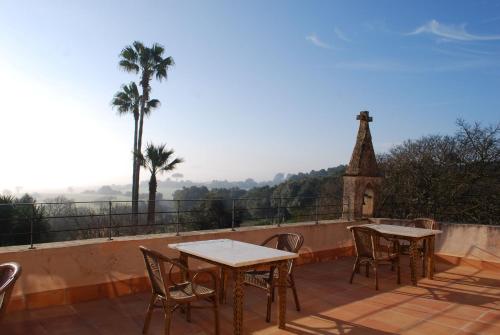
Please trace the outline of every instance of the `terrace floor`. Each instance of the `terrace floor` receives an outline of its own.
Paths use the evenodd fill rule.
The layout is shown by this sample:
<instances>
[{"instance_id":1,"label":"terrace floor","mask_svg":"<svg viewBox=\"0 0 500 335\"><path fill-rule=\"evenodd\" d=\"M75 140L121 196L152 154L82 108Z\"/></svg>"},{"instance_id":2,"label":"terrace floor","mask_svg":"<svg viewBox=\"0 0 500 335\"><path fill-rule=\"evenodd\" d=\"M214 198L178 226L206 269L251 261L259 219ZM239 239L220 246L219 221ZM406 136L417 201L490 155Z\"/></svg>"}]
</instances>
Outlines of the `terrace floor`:
<instances>
[{"instance_id":1,"label":"terrace floor","mask_svg":"<svg viewBox=\"0 0 500 335\"><path fill-rule=\"evenodd\" d=\"M287 331L276 328L276 311L273 307L272 324L265 323L265 292L248 287L245 293L244 327L247 334L427 334L500 334L500 272L481 270L470 267L437 264L434 280L422 279L416 288L410 285L409 270L406 258L402 262L402 285L396 285L395 274L387 267L380 267L380 291L375 291L372 277L356 276L352 285L348 283L353 258L349 258L297 267L296 277L302 308L301 312L294 311L292 295L288 294ZM2 329L1 334L70 334L74 335L85 334L141 334L144 314L149 300L149 293L130 296L8 314ZM187 323L180 312L174 312L171 334L213 334L213 319L211 309L192 311L192 323ZM221 334L232 334L232 303L228 293L228 302L221 307ZM163 318L161 311L156 310L151 325L150 334L162 334Z\"/></svg>"}]
</instances>

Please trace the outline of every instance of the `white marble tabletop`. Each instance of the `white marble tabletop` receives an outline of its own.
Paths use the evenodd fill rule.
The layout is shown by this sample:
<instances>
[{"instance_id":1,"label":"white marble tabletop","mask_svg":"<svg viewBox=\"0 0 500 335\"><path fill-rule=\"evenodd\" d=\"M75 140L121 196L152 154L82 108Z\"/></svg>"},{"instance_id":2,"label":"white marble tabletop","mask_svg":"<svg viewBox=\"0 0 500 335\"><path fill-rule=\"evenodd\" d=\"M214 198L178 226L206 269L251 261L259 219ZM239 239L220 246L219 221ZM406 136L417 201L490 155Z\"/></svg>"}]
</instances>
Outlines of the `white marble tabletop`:
<instances>
[{"instance_id":1,"label":"white marble tabletop","mask_svg":"<svg viewBox=\"0 0 500 335\"><path fill-rule=\"evenodd\" d=\"M373 229L380 233L384 234L401 236L413 238L417 238L435 235L442 233L442 230L435 230L420 228L411 227L395 225L379 224L364 224L356 226L360 227L365 227ZM349 226L348 229L355 226Z\"/></svg>"},{"instance_id":2,"label":"white marble tabletop","mask_svg":"<svg viewBox=\"0 0 500 335\"><path fill-rule=\"evenodd\" d=\"M171 244L167 246L178 251L214 262L236 268L238 267L249 266L276 261L297 258L298 254L257 245L228 239L219 239L215 240L209 240L190 242Z\"/></svg>"}]
</instances>

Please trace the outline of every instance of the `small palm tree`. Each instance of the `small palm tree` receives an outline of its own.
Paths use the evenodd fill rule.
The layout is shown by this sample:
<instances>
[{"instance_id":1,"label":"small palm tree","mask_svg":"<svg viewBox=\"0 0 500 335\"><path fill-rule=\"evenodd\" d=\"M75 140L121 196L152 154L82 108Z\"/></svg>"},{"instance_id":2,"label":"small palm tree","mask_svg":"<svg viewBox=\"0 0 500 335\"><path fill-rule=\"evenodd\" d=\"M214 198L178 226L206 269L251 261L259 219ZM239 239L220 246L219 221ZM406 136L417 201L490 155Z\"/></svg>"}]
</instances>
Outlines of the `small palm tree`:
<instances>
[{"instance_id":1,"label":"small palm tree","mask_svg":"<svg viewBox=\"0 0 500 335\"><path fill-rule=\"evenodd\" d=\"M172 57L162 57L165 51L164 47L159 44L155 43L150 47L146 47L142 42L136 41L131 45L127 46L121 51L119 64L121 68L128 72L139 74L140 78L140 84L142 91L139 118L139 127L137 143L137 151L140 156L142 149L142 143L143 123L144 117L148 111L148 104L151 87L150 83L153 77L160 81L167 78L167 72L170 67L174 65L174 61ZM140 166L137 161L134 170L134 175L135 179L133 185L133 192L132 196L134 212L137 212L137 204L139 192L139 182Z\"/></svg>"},{"instance_id":2,"label":"small palm tree","mask_svg":"<svg viewBox=\"0 0 500 335\"><path fill-rule=\"evenodd\" d=\"M156 146L151 143L147 145L145 155L140 155L140 161L142 166L150 171L151 175L149 183L148 215L148 224L154 224L155 218L155 208L157 185L156 174L174 170L179 163L183 162L183 158L177 158L173 159L174 149L165 149L166 145L163 144Z\"/></svg>"}]
</instances>

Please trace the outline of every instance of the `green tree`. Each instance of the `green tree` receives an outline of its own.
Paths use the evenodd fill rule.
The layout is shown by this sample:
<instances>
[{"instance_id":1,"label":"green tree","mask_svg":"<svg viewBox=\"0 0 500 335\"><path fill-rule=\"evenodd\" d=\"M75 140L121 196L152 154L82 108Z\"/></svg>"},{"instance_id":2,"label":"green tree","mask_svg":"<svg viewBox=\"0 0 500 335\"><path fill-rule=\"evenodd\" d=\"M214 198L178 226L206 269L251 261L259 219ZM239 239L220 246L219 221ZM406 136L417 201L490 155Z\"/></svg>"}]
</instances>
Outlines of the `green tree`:
<instances>
[{"instance_id":1,"label":"green tree","mask_svg":"<svg viewBox=\"0 0 500 335\"><path fill-rule=\"evenodd\" d=\"M183 159L179 158L173 158L174 150L165 148L166 144L163 144L156 146L152 144L148 144L146 148L146 154L139 159L143 167L149 170L151 174L149 184L148 214L148 218L147 220L150 225L154 224L155 214L155 209L157 185L157 181L156 177L158 173L161 173L174 170L179 163L183 162Z\"/></svg>"},{"instance_id":2,"label":"green tree","mask_svg":"<svg viewBox=\"0 0 500 335\"><path fill-rule=\"evenodd\" d=\"M500 124L483 127L477 123L471 125L461 120L457 120L458 129L454 136L444 136L438 135L426 136L416 140L409 140L400 145L394 147L387 153L379 157L380 168L385 175L379 211L384 216L406 218L406 217L431 216L440 221L498 224L500 216Z\"/></svg>"},{"instance_id":3,"label":"green tree","mask_svg":"<svg viewBox=\"0 0 500 335\"><path fill-rule=\"evenodd\" d=\"M174 65L174 61L172 57L164 57L165 48L159 44L155 43L150 47L146 47L142 42L136 41L131 45L127 46L121 51L119 64L121 68L128 72L139 74L140 80L140 85L142 89L140 98L139 121L136 151L136 158L142 154L142 140L144 116L148 114L152 106L150 103L151 81L154 77L160 81L167 78L167 72L170 67ZM136 159L133 173L134 181L132 185L132 190L133 212L137 213L138 206L139 192L140 162ZM156 106L160 103L156 100Z\"/></svg>"},{"instance_id":4,"label":"green tree","mask_svg":"<svg viewBox=\"0 0 500 335\"><path fill-rule=\"evenodd\" d=\"M19 198L15 198L9 195L0 195L0 237L1 235L0 245L21 245L30 243L30 235L31 225L33 225L33 243L48 242L49 240L47 235L48 227L45 217L45 212L43 207L37 206L35 199L27 194Z\"/></svg>"}]
</instances>

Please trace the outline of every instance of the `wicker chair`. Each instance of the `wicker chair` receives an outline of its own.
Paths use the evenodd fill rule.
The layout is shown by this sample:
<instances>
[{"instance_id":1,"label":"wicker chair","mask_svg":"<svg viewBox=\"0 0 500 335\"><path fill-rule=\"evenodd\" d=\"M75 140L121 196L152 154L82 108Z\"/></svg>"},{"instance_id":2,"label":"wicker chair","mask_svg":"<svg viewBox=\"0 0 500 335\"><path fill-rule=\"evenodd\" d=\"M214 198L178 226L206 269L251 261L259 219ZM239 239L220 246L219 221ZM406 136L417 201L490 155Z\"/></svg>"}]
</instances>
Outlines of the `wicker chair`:
<instances>
[{"instance_id":1,"label":"wicker chair","mask_svg":"<svg viewBox=\"0 0 500 335\"><path fill-rule=\"evenodd\" d=\"M353 236L356 254L356 258L350 279L350 283L352 284L355 272L359 272L359 267L364 264L366 268L366 277L369 277L369 267L372 266L374 271L375 281L375 289L378 290L378 274L377 269L379 264L384 263L390 263L392 270L396 264L397 272L397 283L401 284L400 275L399 248L399 243L397 239L391 239L383 236L374 230L366 227L358 226L350 227ZM393 251L389 246L382 247L380 243L381 238L382 239L388 240L393 247Z\"/></svg>"},{"instance_id":2,"label":"wicker chair","mask_svg":"<svg viewBox=\"0 0 500 335\"><path fill-rule=\"evenodd\" d=\"M12 262L8 263L0 264L0 322L5 314L15 283L21 274L21 266L17 263Z\"/></svg>"},{"instance_id":3,"label":"wicker chair","mask_svg":"<svg viewBox=\"0 0 500 335\"><path fill-rule=\"evenodd\" d=\"M276 267L272 267L268 270L262 270L264 271L255 270L249 271L245 273L245 284L265 290L267 293L267 303L266 322L270 322L271 316L271 305L274 300L275 287L277 286L278 280L278 272ZM271 246L277 249L297 253L300 249L304 240L303 236L299 234L289 233L285 233L283 234L277 234L270 237L261 244L263 246ZM287 287L292 289L297 311L300 311L300 306L298 297L293 273L295 260L290 260L288 263Z\"/></svg>"},{"instance_id":4,"label":"wicker chair","mask_svg":"<svg viewBox=\"0 0 500 335\"><path fill-rule=\"evenodd\" d=\"M215 321L215 334L219 334L219 324L217 290L217 281L215 275L209 271L191 271L177 260L168 258L160 253L140 246L140 250L142 251L152 288L152 294L146 316L143 330L143 334L147 333L154 308L163 308L165 316L165 324L164 334L168 335L170 331L171 316L173 311L179 307L186 308L186 319L190 322L190 312L191 308L213 308ZM214 288L210 288L197 284L196 281L201 274L208 274L211 279ZM207 301L212 304L208 306L193 306L192 303L203 300ZM175 281L173 277L173 273L177 268L181 277L180 281ZM168 272L165 270L168 266Z\"/></svg>"}]
</instances>

